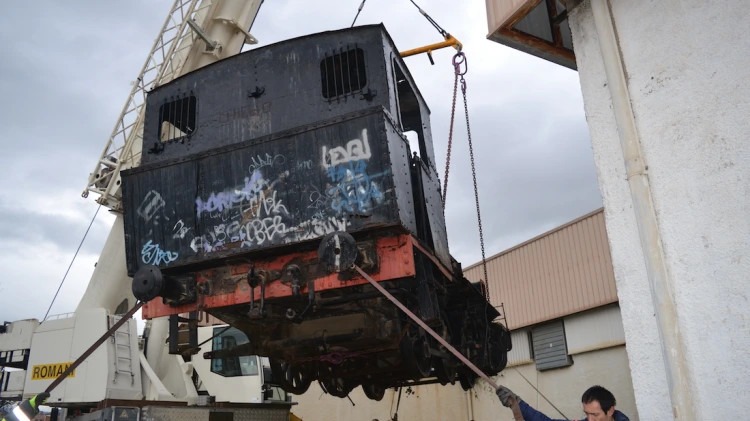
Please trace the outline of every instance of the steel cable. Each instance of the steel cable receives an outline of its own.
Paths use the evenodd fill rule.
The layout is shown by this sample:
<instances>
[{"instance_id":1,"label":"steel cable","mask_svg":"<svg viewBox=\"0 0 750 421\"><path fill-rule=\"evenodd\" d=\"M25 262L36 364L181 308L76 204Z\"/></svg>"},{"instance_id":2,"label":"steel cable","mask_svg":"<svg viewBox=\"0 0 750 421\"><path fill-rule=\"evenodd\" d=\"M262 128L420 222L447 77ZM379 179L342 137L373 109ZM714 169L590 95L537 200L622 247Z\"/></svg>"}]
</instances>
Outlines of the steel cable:
<instances>
[{"instance_id":1,"label":"steel cable","mask_svg":"<svg viewBox=\"0 0 750 421\"><path fill-rule=\"evenodd\" d=\"M42 321L46 320L53 305L60 291L79 252L95 220L102 205L100 203L95 213L90 222L88 227L85 232L71 261L65 273L49 306Z\"/></svg>"}]
</instances>

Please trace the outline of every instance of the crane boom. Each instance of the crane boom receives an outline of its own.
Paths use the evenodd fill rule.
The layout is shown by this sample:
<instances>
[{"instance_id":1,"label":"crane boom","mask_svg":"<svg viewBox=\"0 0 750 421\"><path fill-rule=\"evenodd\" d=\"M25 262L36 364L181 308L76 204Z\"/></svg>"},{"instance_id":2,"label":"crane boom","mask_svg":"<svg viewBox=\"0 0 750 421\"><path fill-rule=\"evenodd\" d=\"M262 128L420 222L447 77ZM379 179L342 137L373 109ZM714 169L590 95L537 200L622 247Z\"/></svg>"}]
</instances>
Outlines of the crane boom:
<instances>
[{"instance_id":1,"label":"crane boom","mask_svg":"<svg viewBox=\"0 0 750 421\"><path fill-rule=\"evenodd\" d=\"M210 0L176 0L144 64L94 171L90 176L84 198L90 190L99 194L98 202L118 213L90 281L76 311L83 308L104 307L110 312L123 311L134 302L130 289L130 281L125 268L125 253L123 241L123 222L119 212L121 208L120 171L138 165L140 161L143 127L143 112L147 91L203 66L239 53L243 44L258 42L248 32L262 4L262 0L244 1Z\"/></svg>"},{"instance_id":2,"label":"crane boom","mask_svg":"<svg viewBox=\"0 0 750 421\"><path fill-rule=\"evenodd\" d=\"M218 60L239 53L243 44L258 42L248 33L263 0L243 2L218 0L176 0L173 5L132 88L108 140L89 178L82 196L87 198L90 191L99 195L97 202L115 211L121 211L120 171L138 165L140 161L143 126L143 110L146 92L183 74Z\"/></svg>"}]
</instances>

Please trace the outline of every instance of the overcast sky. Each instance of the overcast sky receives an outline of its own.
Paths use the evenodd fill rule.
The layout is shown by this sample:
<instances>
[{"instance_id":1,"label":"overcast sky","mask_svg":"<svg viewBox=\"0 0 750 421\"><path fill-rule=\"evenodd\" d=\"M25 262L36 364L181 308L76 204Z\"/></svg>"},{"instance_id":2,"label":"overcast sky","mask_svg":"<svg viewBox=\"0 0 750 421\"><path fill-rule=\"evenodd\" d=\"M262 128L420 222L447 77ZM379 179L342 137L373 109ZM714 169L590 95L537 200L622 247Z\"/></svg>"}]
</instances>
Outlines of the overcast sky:
<instances>
[{"instance_id":1,"label":"overcast sky","mask_svg":"<svg viewBox=\"0 0 750 421\"><path fill-rule=\"evenodd\" d=\"M0 205L0 264L2 268L0 321L43 317L97 207L93 198L80 197L130 90L173 2L169 0L102 1L98 0L44 1L7 1L0 17L0 40L4 46L0 66ZM601 203L577 73L488 40L484 1L420 0L419 4L443 27L463 42L468 62L468 99L487 257L600 207ZM250 32L264 45L292 37L350 26L361 0L328 0L324 2L267 0ZM467 267L481 258L463 111L459 108L452 158L446 214L451 253ZM432 111L431 121L439 172L444 170L453 81L452 50L435 51L433 67L424 55L405 60ZM403 50L441 41L441 37L407 0L367 0L356 24L384 23L398 47ZM114 217L102 208L50 313L72 312L85 288Z\"/></svg>"}]
</instances>

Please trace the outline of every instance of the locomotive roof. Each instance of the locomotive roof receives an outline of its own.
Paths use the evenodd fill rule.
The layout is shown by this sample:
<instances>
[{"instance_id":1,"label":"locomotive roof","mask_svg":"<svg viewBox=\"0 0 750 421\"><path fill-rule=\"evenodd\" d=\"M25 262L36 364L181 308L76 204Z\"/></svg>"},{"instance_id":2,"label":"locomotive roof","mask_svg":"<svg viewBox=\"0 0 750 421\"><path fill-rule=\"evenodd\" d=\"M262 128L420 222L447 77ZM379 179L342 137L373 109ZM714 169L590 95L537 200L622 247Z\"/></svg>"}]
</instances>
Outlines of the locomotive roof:
<instances>
[{"instance_id":1,"label":"locomotive roof","mask_svg":"<svg viewBox=\"0 0 750 421\"><path fill-rule=\"evenodd\" d=\"M190 72L152 89L149 93L154 93L159 91L203 71L207 71L213 67L227 65L237 60L241 60L247 55L259 54L267 50L271 50L287 44L296 43L306 40L322 37L338 33L353 33L362 32L364 33L376 31L380 33L388 43L393 51L398 52L397 46L384 26L381 22L380 24L372 24L315 33L301 36L280 41L264 46L252 49L215 62ZM397 55L398 60L403 64L402 68L408 77L414 82L414 79L405 63L401 57ZM418 97L424 98L415 82L412 87ZM425 105L429 112L429 106L425 103Z\"/></svg>"}]
</instances>

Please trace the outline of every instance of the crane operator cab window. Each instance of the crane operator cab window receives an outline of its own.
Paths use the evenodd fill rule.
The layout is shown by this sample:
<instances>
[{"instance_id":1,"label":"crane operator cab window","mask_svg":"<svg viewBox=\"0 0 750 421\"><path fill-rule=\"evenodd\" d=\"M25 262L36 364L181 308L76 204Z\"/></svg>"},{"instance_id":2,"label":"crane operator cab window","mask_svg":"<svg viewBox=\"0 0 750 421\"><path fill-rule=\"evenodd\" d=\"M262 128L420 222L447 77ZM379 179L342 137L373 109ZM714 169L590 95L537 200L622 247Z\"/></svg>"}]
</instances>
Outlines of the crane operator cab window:
<instances>
[{"instance_id":1,"label":"crane operator cab window","mask_svg":"<svg viewBox=\"0 0 750 421\"><path fill-rule=\"evenodd\" d=\"M234 356L211 359L211 371L225 377L248 376L259 375L258 356ZM212 341L212 350L214 351L230 349L249 342L247 336L242 332L235 328L215 327L213 333L215 336Z\"/></svg>"}]
</instances>

